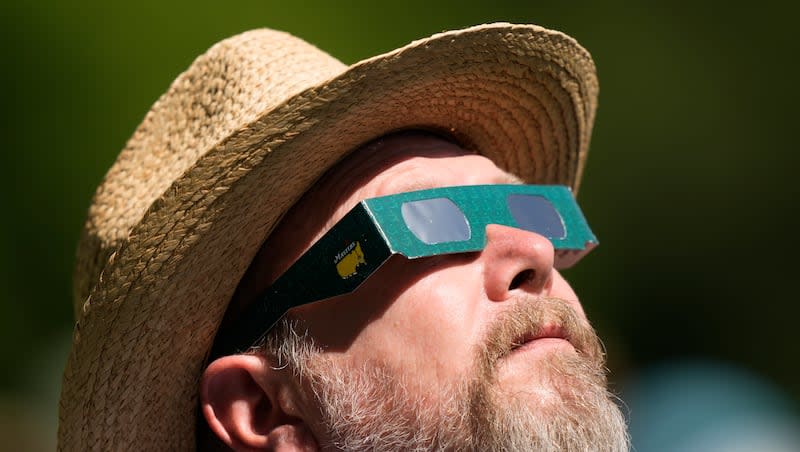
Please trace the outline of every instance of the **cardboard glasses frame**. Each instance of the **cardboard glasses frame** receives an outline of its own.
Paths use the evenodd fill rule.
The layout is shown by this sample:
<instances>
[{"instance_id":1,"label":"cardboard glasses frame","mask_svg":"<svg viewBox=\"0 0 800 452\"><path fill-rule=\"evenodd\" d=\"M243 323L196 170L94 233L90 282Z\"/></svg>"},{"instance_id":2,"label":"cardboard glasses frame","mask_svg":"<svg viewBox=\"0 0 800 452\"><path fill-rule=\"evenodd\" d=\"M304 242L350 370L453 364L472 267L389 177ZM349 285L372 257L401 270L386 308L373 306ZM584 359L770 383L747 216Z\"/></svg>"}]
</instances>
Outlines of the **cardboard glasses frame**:
<instances>
[{"instance_id":1,"label":"cardboard glasses frame","mask_svg":"<svg viewBox=\"0 0 800 452\"><path fill-rule=\"evenodd\" d=\"M488 224L499 224L535 232L548 238L556 249L555 266L562 269L571 266L598 244L569 188L556 185L475 185L437 188L403 193L363 200L352 209L307 251L254 302L243 312L238 321L224 336L217 338L213 357L247 350L265 336L287 311L295 307L352 292L393 255L399 254L411 259L437 255L481 251L486 245L485 229Z\"/></svg>"}]
</instances>

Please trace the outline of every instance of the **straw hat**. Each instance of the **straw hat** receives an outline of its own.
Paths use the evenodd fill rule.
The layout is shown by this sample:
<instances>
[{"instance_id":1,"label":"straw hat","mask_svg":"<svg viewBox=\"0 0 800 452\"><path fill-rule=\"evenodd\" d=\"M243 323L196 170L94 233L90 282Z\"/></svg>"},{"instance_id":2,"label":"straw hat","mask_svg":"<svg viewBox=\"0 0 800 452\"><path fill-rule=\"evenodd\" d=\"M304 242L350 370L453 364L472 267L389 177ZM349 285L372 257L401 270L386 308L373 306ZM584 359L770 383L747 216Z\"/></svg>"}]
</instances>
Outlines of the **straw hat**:
<instances>
[{"instance_id":1,"label":"straw hat","mask_svg":"<svg viewBox=\"0 0 800 452\"><path fill-rule=\"evenodd\" d=\"M254 256L279 219L324 172L357 146L392 131L413 128L441 131L529 182L567 184L576 189L583 169L595 112L598 87L592 57L569 36L532 25L492 24L438 34L349 67L302 40L285 33L265 29L246 32L216 44L182 73L150 110L96 191L78 248L74 300L77 323L65 373L60 404L59 448L64 450L113 449L179 450L194 448L198 382L220 321L239 281Z\"/></svg>"}]
</instances>

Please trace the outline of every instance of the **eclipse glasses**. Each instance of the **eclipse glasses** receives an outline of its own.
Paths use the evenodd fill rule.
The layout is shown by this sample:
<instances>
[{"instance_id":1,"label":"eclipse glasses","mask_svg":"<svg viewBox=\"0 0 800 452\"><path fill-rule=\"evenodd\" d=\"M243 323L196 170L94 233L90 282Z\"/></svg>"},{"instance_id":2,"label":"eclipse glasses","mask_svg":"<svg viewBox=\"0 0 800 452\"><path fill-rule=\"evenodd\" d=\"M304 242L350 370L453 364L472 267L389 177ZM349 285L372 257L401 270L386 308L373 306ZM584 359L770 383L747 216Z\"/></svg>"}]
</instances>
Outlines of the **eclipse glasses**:
<instances>
[{"instance_id":1,"label":"eclipse glasses","mask_svg":"<svg viewBox=\"0 0 800 452\"><path fill-rule=\"evenodd\" d=\"M437 188L403 193L363 200L352 209L307 251L254 302L246 309L230 331L217 339L216 356L244 351L261 339L290 308L352 292L394 254L400 254L410 259L446 254L482 251L486 243L485 229L488 224L498 224L534 232L548 238L555 248L555 268L569 268L598 244L569 188L557 185L476 185Z\"/></svg>"}]
</instances>

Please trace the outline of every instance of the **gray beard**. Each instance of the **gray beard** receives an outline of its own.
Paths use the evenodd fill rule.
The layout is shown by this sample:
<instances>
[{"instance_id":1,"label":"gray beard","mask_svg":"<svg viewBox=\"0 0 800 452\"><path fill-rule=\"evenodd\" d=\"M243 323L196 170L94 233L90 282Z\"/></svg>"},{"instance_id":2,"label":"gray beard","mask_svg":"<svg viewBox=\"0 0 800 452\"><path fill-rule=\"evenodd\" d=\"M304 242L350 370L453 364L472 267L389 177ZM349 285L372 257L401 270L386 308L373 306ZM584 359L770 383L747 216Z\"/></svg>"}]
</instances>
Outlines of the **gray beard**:
<instances>
[{"instance_id":1,"label":"gray beard","mask_svg":"<svg viewBox=\"0 0 800 452\"><path fill-rule=\"evenodd\" d=\"M625 419L607 389L602 350L596 334L564 301L553 299L536 299L518 303L491 327L484 345L477 350L474 369L461 383L431 387L398 377L399 371L380 363L366 363L356 369L345 369L318 353L311 353L296 370L311 389L320 409L324 435L317 435L323 450L365 451L370 450L428 451L433 450L520 451L628 451L629 446ZM530 385L511 389L500 387L496 377L498 363L514 350L514 339L554 321L563 326L577 353L551 353L540 358L540 371L531 377Z\"/></svg>"}]
</instances>

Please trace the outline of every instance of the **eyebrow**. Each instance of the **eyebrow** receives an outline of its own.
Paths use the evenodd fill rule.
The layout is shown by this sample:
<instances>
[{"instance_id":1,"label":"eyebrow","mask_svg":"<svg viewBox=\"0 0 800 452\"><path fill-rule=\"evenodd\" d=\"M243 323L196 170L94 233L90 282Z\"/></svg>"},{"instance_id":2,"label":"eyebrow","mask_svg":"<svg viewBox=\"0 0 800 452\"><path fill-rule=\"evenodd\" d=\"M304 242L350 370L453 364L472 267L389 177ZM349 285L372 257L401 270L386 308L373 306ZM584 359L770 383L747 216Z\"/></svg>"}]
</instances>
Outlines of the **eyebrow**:
<instances>
[{"instance_id":1,"label":"eyebrow","mask_svg":"<svg viewBox=\"0 0 800 452\"><path fill-rule=\"evenodd\" d=\"M498 184L504 184L523 185L527 183L517 176L507 171L503 171L504 176Z\"/></svg>"},{"instance_id":2,"label":"eyebrow","mask_svg":"<svg viewBox=\"0 0 800 452\"><path fill-rule=\"evenodd\" d=\"M382 188L386 191L392 193L402 193L423 190L433 188L436 186L436 182L435 178L429 177L423 178L416 178L412 180L404 179L392 179Z\"/></svg>"},{"instance_id":3,"label":"eyebrow","mask_svg":"<svg viewBox=\"0 0 800 452\"><path fill-rule=\"evenodd\" d=\"M419 177L412 180L390 180L386 187L387 191L394 193L410 192L441 187L436 178L427 176L421 179ZM525 185L527 183L517 176L502 169L502 174L488 182L490 184L499 184Z\"/></svg>"}]
</instances>

